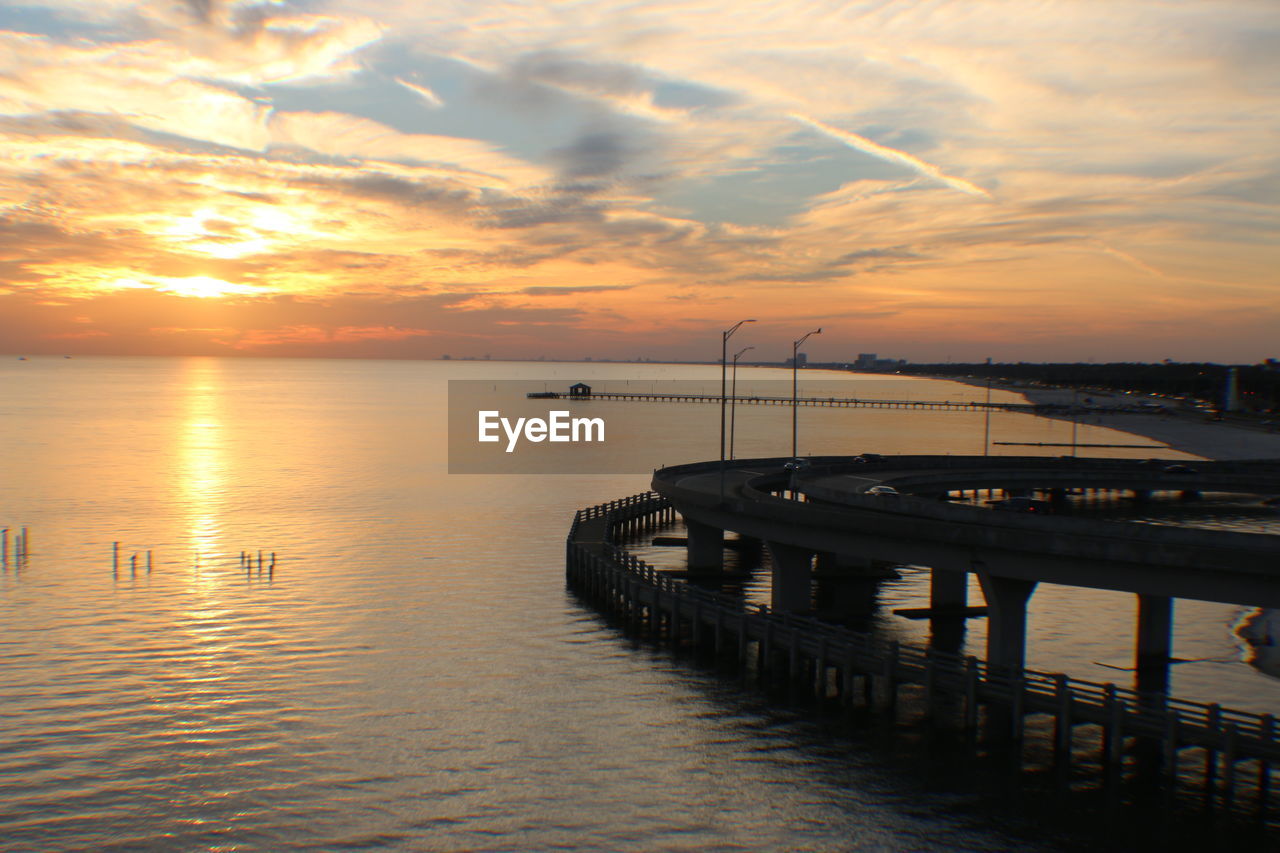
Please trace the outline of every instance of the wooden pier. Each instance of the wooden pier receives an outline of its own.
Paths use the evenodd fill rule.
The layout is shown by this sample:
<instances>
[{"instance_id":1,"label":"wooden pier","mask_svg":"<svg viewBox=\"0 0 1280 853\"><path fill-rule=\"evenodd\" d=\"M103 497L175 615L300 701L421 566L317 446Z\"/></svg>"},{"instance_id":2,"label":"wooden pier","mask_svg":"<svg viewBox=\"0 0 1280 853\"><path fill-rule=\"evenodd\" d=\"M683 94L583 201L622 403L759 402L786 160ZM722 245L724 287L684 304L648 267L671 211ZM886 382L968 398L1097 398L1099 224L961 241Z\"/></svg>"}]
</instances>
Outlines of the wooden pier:
<instances>
[{"instance_id":1,"label":"wooden pier","mask_svg":"<svg viewBox=\"0 0 1280 853\"><path fill-rule=\"evenodd\" d=\"M1167 810L1191 795L1213 816L1246 815L1264 828L1275 829L1271 793L1280 752L1274 715L1245 712L1041 671L992 667L980 660L879 638L803 616L776 612L678 581L630 554L619 543L629 537L675 522L678 516L668 500L651 491L578 511L567 540L567 579L570 587L602 611L657 642L711 651L771 684L783 680L826 702L871 709L894 718L903 690L922 702L924 721L932 727L965 733L973 744L1000 744L1021 763L1028 718L1052 720L1052 771L1066 784L1094 774L1109 810L1120 806L1137 784L1157 795Z\"/></svg>"},{"instance_id":2,"label":"wooden pier","mask_svg":"<svg viewBox=\"0 0 1280 853\"><path fill-rule=\"evenodd\" d=\"M1005 403L922 400L902 400L830 397L804 397L794 400L788 396L757 396L738 395L724 398L727 402L739 405L788 406L837 408L957 411L979 412L986 411L1000 411L1047 415L1070 413L1074 415L1097 414L1152 414L1153 410L1142 407L1104 407L1055 404ZM593 390L589 393L565 394L557 392L533 392L526 396L535 399L564 399L577 401L594 400L669 403L721 403L721 396L713 394L602 392Z\"/></svg>"}]
</instances>

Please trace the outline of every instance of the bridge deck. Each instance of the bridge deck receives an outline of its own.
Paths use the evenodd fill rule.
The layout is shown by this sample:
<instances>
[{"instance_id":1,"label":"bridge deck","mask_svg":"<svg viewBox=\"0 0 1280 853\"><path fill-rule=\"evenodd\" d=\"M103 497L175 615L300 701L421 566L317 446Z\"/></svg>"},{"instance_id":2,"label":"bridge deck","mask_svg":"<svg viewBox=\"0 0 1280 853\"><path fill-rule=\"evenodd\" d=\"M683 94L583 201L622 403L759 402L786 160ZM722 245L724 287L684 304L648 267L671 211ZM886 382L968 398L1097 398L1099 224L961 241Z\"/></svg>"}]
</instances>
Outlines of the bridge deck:
<instances>
[{"instance_id":1,"label":"bridge deck","mask_svg":"<svg viewBox=\"0 0 1280 853\"><path fill-rule=\"evenodd\" d=\"M689 519L743 535L821 553L848 554L964 572L983 570L999 577L1265 607L1280 607L1280 536L1003 512L938 500L950 490L968 488L1034 489L1087 487L1136 490L1196 490L1280 494L1280 461L1195 463L1195 468L1174 464L1075 458L905 456L853 465L848 457L815 459L810 467L794 473L784 470L785 459L739 460L727 463L723 475L717 462L677 466L656 472L652 485ZM891 485L903 494L881 496L868 490L877 485ZM806 500L783 497L800 493Z\"/></svg>"}]
</instances>

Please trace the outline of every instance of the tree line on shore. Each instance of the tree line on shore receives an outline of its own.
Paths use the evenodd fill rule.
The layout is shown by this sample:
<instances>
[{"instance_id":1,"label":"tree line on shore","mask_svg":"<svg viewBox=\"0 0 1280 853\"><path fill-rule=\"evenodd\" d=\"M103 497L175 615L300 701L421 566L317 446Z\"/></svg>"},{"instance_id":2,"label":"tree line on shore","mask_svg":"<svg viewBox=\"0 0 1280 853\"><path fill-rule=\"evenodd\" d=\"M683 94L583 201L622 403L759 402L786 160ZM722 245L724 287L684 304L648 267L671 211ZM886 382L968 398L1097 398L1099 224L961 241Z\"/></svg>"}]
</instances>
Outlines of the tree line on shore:
<instances>
[{"instance_id":1,"label":"tree line on shore","mask_svg":"<svg viewBox=\"0 0 1280 853\"><path fill-rule=\"evenodd\" d=\"M984 363L906 364L898 366L897 372L905 374L943 376L958 376L1021 383L1038 383L1051 386L1139 393L1200 401L1216 407L1224 404L1231 366L1211 363L1024 363ZM1272 413L1280 411L1280 364L1270 361L1260 365L1235 365L1239 404L1242 411Z\"/></svg>"}]
</instances>

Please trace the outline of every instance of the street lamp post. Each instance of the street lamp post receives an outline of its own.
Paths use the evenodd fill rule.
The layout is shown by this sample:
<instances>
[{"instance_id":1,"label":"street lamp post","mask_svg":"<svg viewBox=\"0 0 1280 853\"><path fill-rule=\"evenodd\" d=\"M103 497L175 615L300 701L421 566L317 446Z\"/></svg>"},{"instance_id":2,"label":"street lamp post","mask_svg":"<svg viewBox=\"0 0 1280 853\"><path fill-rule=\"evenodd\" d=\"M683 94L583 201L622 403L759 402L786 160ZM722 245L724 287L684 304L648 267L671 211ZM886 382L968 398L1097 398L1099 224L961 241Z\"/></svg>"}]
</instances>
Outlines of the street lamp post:
<instances>
[{"instance_id":1,"label":"street lamp post","mask_svg":"<svg viewBox=\"0 0 1280 853\"><path fill-rule=\"evenodd\" d=\"M734 453L734 442L736 422L736 374L739 358L747 351L754 349L751 345L741 350L733 356L733 365L730 396L732 401L730 407L730 419L729 442L728 458L731 460L735 458Z\"/></svg>"},{"instance_id":2,"label":"street lamp post","mask_svg":"<svg viewBox=\"0 0 1280 853\"><path fill-rule=\"evenodd\" d=\"M1074 459L1077 454L1078 406L1079 388L1073 388L1073 397L1071 417L1072 430L1071 445L1071 454Z\"/></svg>"},{"instance_id":3,"label":"street lamp post","mask_svg":"<svg viewBox=\"0 0 1280 853\"><path fill-rule=\"evenodd\" d=\"M753 319L746 319L738 322L729 329L722 332L722 357L721 362L722 372L720 410L720 495L723 500L724 492L726 446L726 404L727 382L727 341L743 324L757 322Z\"/></svg>"},{"instance_id":4,"label":"street lamp post","mask_svg":"<svg viewBox=\"0 0 1280 853\"><path fill-rule=\"evenodd\" d=\"M986 388L986 396L984 414L984 441L983 456L989 455L990 439L991 403L992 376L988 372Z\"/></svg>"},{"instance_id":5,"label":"street lamp post","mask_svg":"<svg viewBox=\"0 0 1280 853\"><path fill-rule=\"evenodd\" d=\"M792 417L792 457L798 457L797 407L798 403L798 353L800 345L811 335L820 334L823 329L819 328L810 332L793 342L793 354L792 358L793 376Z\"/></svg>"}]
</instances>

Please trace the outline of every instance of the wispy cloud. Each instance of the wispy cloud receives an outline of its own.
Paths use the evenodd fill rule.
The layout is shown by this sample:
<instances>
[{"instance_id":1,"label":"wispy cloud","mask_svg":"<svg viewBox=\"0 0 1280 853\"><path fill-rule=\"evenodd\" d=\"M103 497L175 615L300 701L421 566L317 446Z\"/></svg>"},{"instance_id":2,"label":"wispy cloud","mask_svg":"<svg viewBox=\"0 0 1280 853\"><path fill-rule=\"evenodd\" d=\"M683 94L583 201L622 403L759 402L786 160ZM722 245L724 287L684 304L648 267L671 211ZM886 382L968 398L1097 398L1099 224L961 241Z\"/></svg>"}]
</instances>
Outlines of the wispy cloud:
<instances>
[{"instance_id":1,"label":"wispy cloud","mask_svg":"<svg viewBox=\"0 0 1280 853\"><path fill-rule=\"evenodd\" d=\"M1115 248L1111 246L1103 245L1101 250L1106 254L1112 256L1133 267L1149 275L1159 278L1167 278L1165 273L1128 253Z\"/></svg>"},{"instance_id":2,"label":"wispy cloud","mask_svg":"<svg viewBox=\"0 0 1280 853\"><path fill-rule=\"evenodd\" d=\"M413 83L396 76L395 82L410 91L416 94L431 108L439 108L443 106L445 102L438 94L428 87L420 84Z\"/></svg>"},{"instance_id":3,"label":"wispy cloud","mask_svg":"<svg viewBox=\"0 0 1280 853\"><path fill-rule=\"evenodd\" d=\"M879 144L858 134L837 128L809 117L793 113L791 118L851 147L878 158L905 166L921 175L940 182L961 192L990 200L992 196L986 190L967 180L944 173L940 168L903 151Z\"/></svg>"}]
</instances>

